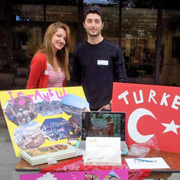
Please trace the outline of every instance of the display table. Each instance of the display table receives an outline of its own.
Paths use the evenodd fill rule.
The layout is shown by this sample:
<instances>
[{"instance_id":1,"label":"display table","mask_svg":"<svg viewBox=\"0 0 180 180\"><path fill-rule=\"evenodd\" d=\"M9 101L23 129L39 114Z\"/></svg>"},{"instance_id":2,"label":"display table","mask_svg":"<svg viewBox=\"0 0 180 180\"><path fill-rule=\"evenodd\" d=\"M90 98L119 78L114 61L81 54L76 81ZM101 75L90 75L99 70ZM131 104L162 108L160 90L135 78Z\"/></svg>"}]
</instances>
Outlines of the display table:
<instances>
[{"instance_id":1,"label":"display table","mask_svg":"<svg viewBox=\"0 0 180 180\"><path fill-rule=\"evenodd\" d=\"M148 155L145 156L148 157L162 157L170 167L169 169L153 169L147 178L158 179L166 179L171 176L172 173L180 173L180 154L176 153L168 152L163 151L151 150ZM44 168L52 166L53 165L44 164L40 165L32 166L24 160L22 158L17 164L15 168L16 171L20 171L24 172L24 171L28 172L33 171L40 171ZM126 155L128 156L122 156L122 161L126 160L124 159L127 158L131 158L134 156L130 156ZM61 164L65 162L69 161L69 159L64 160L58 161L58 164Z\"/></svg>"}]
</instances>

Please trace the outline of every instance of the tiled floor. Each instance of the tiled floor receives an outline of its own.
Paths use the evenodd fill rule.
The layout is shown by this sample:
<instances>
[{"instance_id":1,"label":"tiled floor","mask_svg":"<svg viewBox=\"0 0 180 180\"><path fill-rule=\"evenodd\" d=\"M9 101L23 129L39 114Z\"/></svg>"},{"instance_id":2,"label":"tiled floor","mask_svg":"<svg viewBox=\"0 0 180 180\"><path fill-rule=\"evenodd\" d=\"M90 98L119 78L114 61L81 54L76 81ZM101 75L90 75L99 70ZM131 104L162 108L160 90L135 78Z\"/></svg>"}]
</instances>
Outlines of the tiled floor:
<instances>
[{"instance_id":1,"label":"tiled floor","mask_svg":"<svg viewBox=\"0 0 180 180\"><path fill-rule=\"evenodd\" d=\"M10 138L9 133L7 128L4 124L0 123L0 180L18 180L19 178L19 174L23 174L15 171L15 168L16 164L19 160L20 159L16 157L14 151ZM174 174L167 180L180 180L180 174ZM2 119L0 119L1 123L2 121Z\"/></svg>"}]
</instances>

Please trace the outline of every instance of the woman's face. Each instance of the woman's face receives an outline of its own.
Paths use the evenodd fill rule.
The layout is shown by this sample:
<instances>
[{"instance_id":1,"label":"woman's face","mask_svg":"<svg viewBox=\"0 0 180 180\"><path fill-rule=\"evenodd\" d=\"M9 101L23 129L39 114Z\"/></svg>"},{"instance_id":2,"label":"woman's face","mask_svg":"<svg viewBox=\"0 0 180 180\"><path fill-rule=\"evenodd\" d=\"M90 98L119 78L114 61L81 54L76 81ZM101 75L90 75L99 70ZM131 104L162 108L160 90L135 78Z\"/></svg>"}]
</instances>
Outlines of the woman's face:
<instances>
[{"instance_id":1,"label":"woman's face","mask_svg":"<svg viewBox=\"0 0 180 180\"><path fill-rule=\"evenodd\" d=\"M53 34L51 42L53 47L57 50L60 50L65 46L66 42L66 31L64 29L60 28L58 28L56 32Z\"/></svg>"}]
</instances>

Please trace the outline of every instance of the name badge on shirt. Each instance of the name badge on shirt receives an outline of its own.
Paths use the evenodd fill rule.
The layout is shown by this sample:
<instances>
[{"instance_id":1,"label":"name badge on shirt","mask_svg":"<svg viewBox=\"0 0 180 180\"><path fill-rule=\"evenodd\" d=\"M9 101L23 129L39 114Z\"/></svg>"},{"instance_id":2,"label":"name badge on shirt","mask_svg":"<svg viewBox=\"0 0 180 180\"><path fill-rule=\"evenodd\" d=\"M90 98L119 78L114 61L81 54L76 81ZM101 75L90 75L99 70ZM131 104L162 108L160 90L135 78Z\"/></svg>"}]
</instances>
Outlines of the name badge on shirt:
<instances>
[{"instance_id":1,"label":"name badge on shirt","mask_svg":"<svg viewBox=\"0 0 180 180\"><path fill-rule=\"evenodd\" d=\"M107 66L109 63L109 61L107 60L97 60L97 65L103 65Z\"/></svg>"}]
</instances>

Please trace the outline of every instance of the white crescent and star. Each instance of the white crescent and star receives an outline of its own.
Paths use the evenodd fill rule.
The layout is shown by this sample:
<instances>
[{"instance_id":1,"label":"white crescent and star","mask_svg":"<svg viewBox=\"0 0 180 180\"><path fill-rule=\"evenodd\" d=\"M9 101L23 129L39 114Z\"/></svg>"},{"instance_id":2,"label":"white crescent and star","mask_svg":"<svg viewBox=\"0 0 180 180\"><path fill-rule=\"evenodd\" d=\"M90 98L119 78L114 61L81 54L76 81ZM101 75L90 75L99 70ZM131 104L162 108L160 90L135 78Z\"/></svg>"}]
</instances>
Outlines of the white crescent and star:
<instances>
[{"instance_id":1,"label":"white crescent and star","mask_svg":"<svg viewBox=\"0 0 180 180\"><path fill-rule=\"evenodd\" d=\"M144 143L146 142L154 136L156 134L143 135L138 132L137 128L137 124L140 118L146 115L153 117L156 121L157 120L155 116L154 116L152 112L144 108L138 108L130 114L128 122L128 131L131 138L133 140L138 143ZM180 125L176 125L173 119L169 124L167 123L161 123L162 125L166 127L166 129L162 132L165 133L169 132L171 131L178 135L177 129L180 128Z\"/></svg>"}]
</instances>

